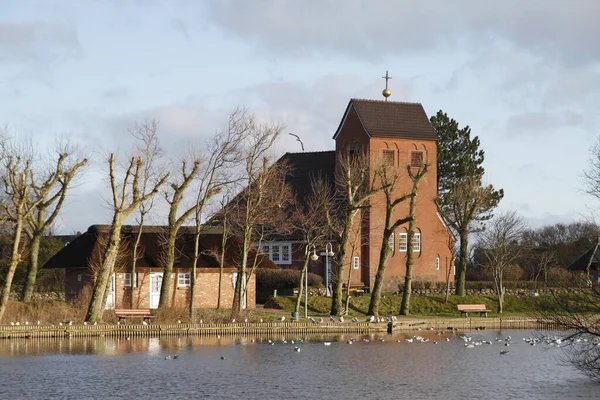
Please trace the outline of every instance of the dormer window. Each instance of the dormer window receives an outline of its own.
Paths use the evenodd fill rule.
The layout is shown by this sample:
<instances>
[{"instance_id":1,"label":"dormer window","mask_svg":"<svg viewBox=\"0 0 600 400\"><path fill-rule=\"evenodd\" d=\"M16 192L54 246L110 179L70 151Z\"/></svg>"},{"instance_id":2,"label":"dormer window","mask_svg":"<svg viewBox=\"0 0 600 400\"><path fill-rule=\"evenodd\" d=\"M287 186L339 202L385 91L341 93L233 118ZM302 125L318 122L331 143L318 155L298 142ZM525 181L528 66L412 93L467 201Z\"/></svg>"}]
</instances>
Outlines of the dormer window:
<instances>
[{"instance_id":1,"label":"dormer window","mask_svg":"<svg viewBox=\"0 0 600 400\"><path fill-rule=\"evenodd\" d=\"M411 152L411 167L419 168L422 166L423 162L423 152L421 151L415 151Z\"/></svg>"}]
</instances>

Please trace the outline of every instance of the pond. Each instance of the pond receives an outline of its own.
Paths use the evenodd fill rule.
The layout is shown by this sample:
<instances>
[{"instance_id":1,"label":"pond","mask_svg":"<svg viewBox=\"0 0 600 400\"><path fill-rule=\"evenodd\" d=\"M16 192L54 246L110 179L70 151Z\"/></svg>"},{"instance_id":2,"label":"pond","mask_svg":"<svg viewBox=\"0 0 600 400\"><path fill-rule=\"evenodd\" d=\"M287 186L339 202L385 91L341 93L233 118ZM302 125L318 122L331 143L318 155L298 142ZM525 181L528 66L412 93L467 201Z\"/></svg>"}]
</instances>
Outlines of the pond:
<instances>
[{"instance_id":1,"label":"pond","mask_svg":"<svg viewBox=\"0 0 600 400\"><path fill-rule=\"evenodd\" d=\"M600 386L561 361L565 357L561 349L542 345L532 346L522 339L545 333L524 331L476 331L465 334L473 339L468 343L459 334L415 331L396 334L322 336L299 337L295 335L227 337L112 338L31 339L0 341L0 398L63 398L67 399L154 398L292 399L296 398L393 399L587 399L598 398ZM465 347L479 341L489 341L493 343ZM511 346L504 346L507 336L511 336ZM346 343L352 338L358 339L351 344ZM419 337L429 341L422 344Z\"/></svg>"}]
</instances>

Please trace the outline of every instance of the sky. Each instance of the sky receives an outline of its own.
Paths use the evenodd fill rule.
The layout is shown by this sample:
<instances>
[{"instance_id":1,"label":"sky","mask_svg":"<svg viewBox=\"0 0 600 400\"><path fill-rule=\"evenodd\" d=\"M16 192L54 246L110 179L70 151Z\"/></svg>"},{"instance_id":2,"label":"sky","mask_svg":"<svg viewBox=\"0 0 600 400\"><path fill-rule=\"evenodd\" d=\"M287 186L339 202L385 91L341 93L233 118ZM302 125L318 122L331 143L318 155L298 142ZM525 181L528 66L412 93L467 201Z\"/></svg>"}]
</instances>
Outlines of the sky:
<instances>
[{"instance_id":1,"label":"sky","mask_svg":"<svg viewBox=\"0 0 600 400\"><path fill-rule=\"evenodd\" d=\"M159 120L161 142L169 155L182 151L192 143L202 143L225 124L227 115L238 106L246 107L260 119L286 124L286 131L300 135L308 152L334 149L332 137L350 98L382 99L385 70L389 70L392 100L422 103L429 117L440 109L479 136L485 155L486 182L506 191L500 208L518 211L533 227L588 218L600 205L598 201L584 194L583 174L593 145L600 133L600 2L593 0L531 0L527 1L431 0L304 0L138 1L0 0L0 123L14 135L31 140L39 149L50 148L58 136L73 139L90 156L90 165L72 190L54 231L65 234L86 230L89 225L110 222L111 212L106 202L108 192L106 156L110 152L127 152L132 145L128 130L135 122L148 118ZM277 146L278 153L301 151L294 138L284 134Z\"/></svg>"}]
</instances>

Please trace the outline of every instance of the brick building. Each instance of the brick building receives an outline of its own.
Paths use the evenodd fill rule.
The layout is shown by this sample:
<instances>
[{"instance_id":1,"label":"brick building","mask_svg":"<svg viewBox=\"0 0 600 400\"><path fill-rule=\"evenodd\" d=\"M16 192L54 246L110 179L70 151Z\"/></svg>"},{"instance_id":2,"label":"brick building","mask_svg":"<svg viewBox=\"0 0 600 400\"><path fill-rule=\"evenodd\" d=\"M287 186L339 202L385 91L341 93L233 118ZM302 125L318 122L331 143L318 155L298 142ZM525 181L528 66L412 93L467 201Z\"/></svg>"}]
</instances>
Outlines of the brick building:
<instances>
[{"instance_id":1,"label":"brick building","mask_svg":"<svg viewBox=\"0 0 600 400\"><path fill-rule=\"evenodd\" d=\"M136 273L132 276L133 245L139 228L134 226L125 226L122 230L122 236L118 259L112 279L106 308L130 308L132 295L134 308L149 309L157 308L160 294L166 250L165 245L165 227L151 226L143 226L136 264ZM91 290L94 280L94 272L97 268L106 242L108 226L93 225L86 232L76 237L44 264L44 268L65 268L65 293L67 300L73 300ZM222 233L217 229L204 230L200 238L200 255L197 265L197 290L195 296L195 306L199 308L216 308L218 299L219 263L217 257L209 254L220 254ZM178 307L186 307L190 300L191 269L193 260L194 234L194 227L182 227L176 246L177 250L177 257L174 268L169 306ZM233 238L226 243L227 251L223 273L221 293L221 301L227 308L232 303L237 272L237 260L239 260L239 244ZM247 283L246 308L255 308L255 280L252 276ZM263 268L277 268L268 258L262 258L259 266Z\"/></svg>"},{"instance_id":2,"label":"brick building","mask_svg":"<svg viewBox=\"0 0 600 400\"><path fill-rule=\"evenodd\" d=\"M435 202L437 195L437 176L436 135L421 104L414 103L351 99L334 134L335 151L292 153L285 154L280 160L288 162L293 171L289 181L296 195L302 197L308 195L312 176L332 180L341 152L359 151L368 153L370 165L370 175L373 180L377 168L384 162L398 169L401 178L395 189L395 194L399 196L410 192L412 185L407 172L408 166L416 170L424 162L429 164L428 172L421 181L417 198L416 213L416 232L414 242L415 260L413 272L413 281L445 282L454 278L452 256L453 239L438 212ZM355 225L359 227L361 242L353 254L348 251L347 263L352 272L351 280L353 285L373 286L379 258L385 213L385 199L382 192L370 199L370 208L356 216ZM408 224L395 231L390 243L392 250L388 265L384 290L395 291L404 279L406 262ZM305 245L292 237L262 244L261 251L270 257L273 262L282 268L301 268L305 252ZM319 261L309 263L309 271L324 276L326 257L331 264L331 258L325 256L324 249L318 249ZM407 201L396 207L395 213L398 218L408 215L409 202Z\"/></svg>"}]
</instances>

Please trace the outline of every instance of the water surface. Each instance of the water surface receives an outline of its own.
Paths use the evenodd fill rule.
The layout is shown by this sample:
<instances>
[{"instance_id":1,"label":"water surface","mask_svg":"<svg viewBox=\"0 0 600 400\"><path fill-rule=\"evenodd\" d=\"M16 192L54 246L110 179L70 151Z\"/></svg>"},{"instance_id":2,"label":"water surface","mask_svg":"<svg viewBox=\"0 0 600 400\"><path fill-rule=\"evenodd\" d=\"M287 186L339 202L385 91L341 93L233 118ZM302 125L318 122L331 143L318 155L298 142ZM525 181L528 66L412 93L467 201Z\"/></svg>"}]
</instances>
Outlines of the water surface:
<instances>
[{"instance_id":1,"label":"water surface","mask_svg":"<svg viewBox=\"0 0 600 400\"><path fill-rule=\"evenodd\" d=\"M463 339L451 333L436 335L432 332L417 331L393 335L285 336L138 338L124 339L104 338L39 339L0 341L0 398L62 398L66 399L153 398L293 399L299 398L364 399L549 399L600 399L600 386L560 361L563 356L561 349L529 345L521 340L534 334L527 331L479 331L466 333L475 340L491 340L493 344L466 348ZM512 345L507 348L495 339L512 336ZM406 342L414 335L430 339L428 343ZM351 337L358 339L354 344L346 344ZM508 354L500 356L500 350L509 350ZM333 341L330 346L323 345L324 341Z\"/></svg>"}]
</instances>

